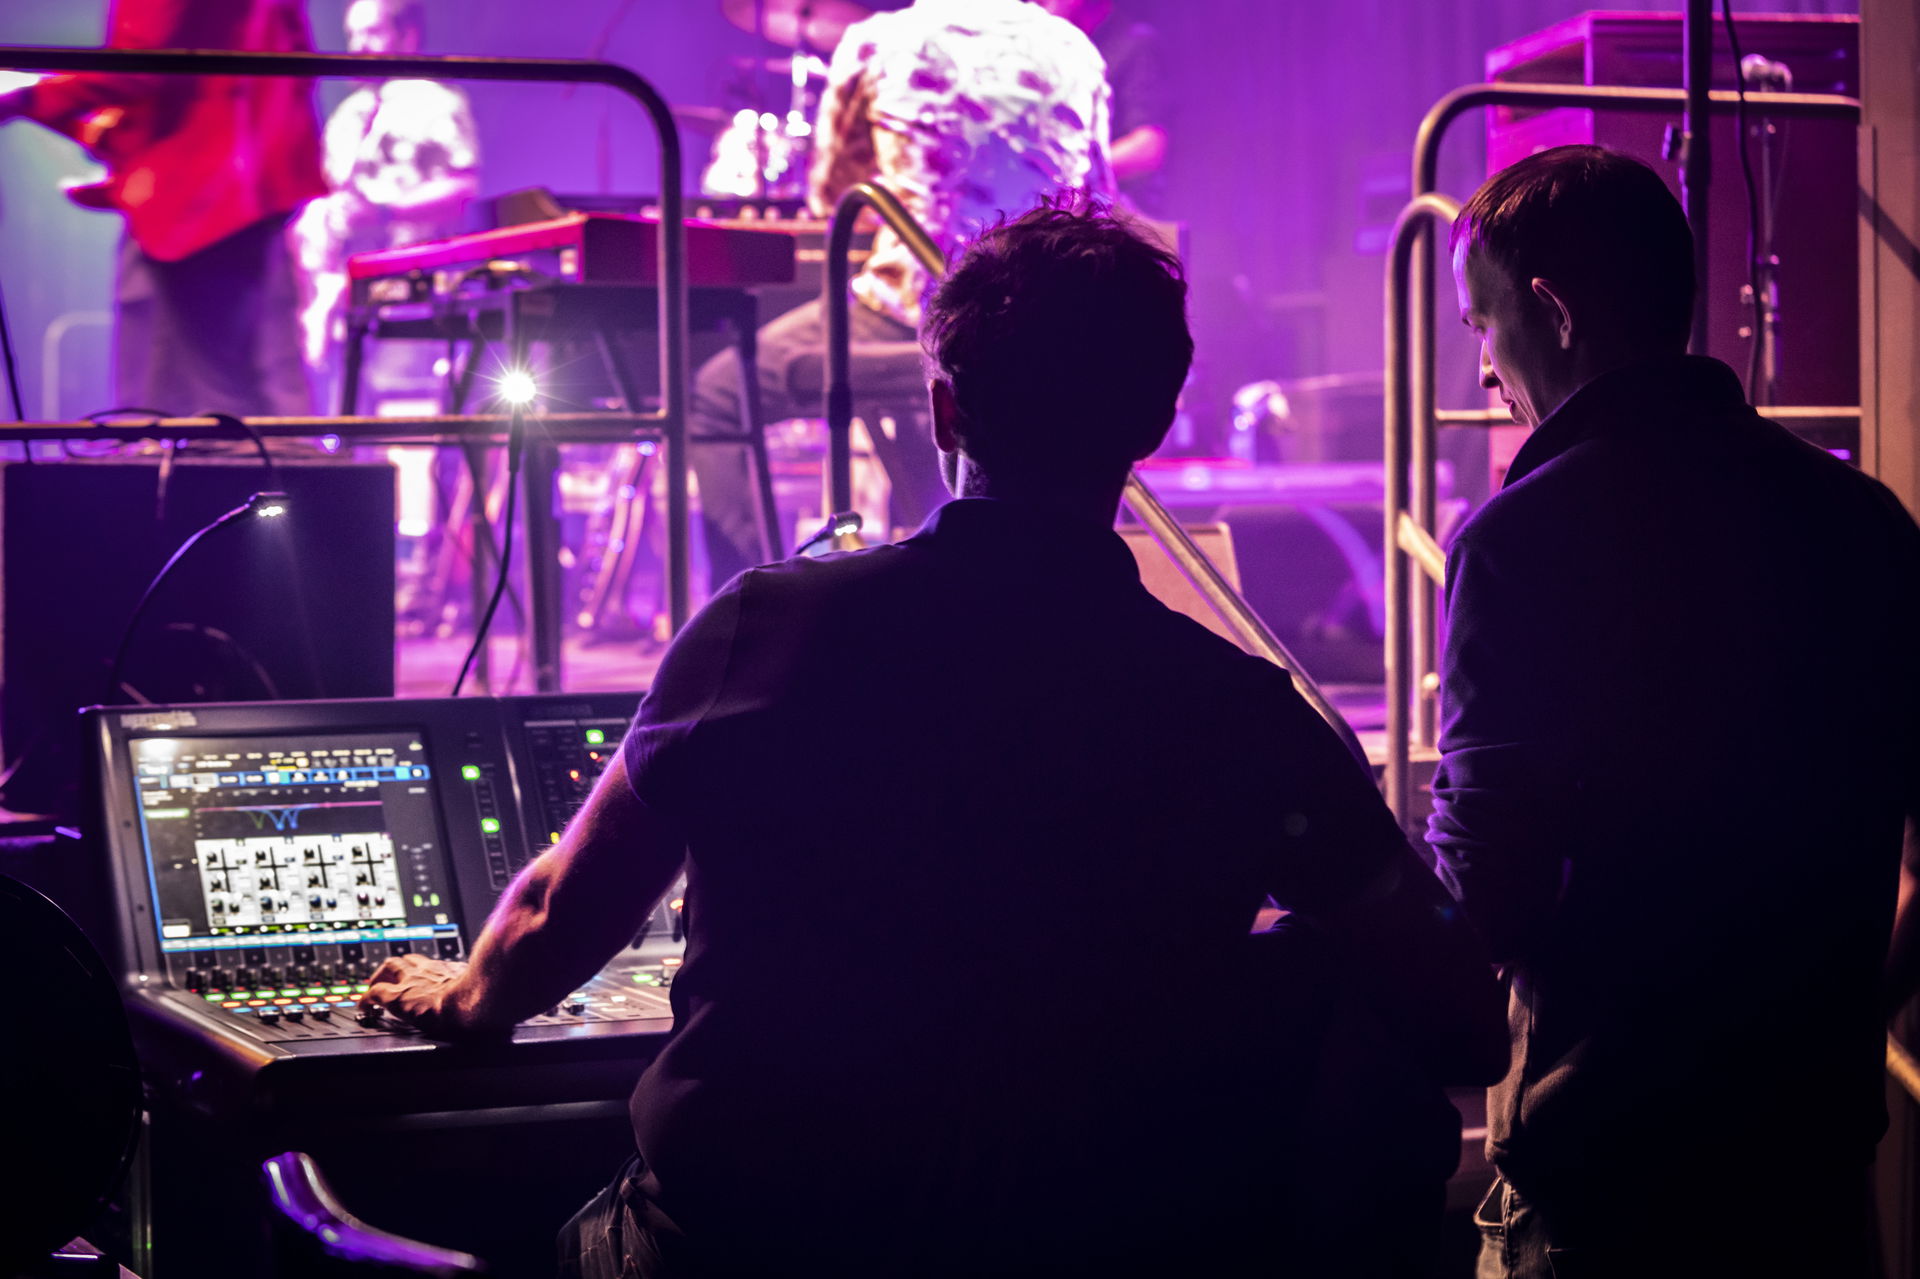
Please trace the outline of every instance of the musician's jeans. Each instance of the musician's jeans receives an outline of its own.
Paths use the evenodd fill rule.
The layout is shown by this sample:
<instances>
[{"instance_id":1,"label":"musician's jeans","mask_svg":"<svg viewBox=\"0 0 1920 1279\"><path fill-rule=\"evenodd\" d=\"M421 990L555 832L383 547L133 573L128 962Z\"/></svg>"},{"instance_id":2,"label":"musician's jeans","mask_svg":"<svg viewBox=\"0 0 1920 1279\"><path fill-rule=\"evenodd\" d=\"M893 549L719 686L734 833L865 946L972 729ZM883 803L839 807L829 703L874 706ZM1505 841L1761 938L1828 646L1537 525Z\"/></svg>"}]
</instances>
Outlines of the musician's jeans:
<instances>
[{"instance_id":1,"label":"musician's jeans","mask_svg":"<svg viewBox=\"0 0 1920 1279\"><path fill-rule=\"evenodd\" d=\"M119 405L151 408L183 417L209 411L240 415L305 415L312 407L297 326L297 296L291 256L284 240L285 217L272 215L176 263L151 259L128 237L123 238L116 289L116 398Z\"/></svg>"},{"instance_id":2,"label":"musician's jeans","mask_svg":"<svg viewBox=\"0 0 1920 1279\"><path fill-rule=\"evenodd\" d=\"M699 486L711 588L716 589L748 567L763 562L752 463L745 449L732 444L691 445L688 455ZM762 425L790 418L823 415L824 409L817 388L824 384L817 363L824 359L824 320L820 301L812 301L776 318L760 328L756 352ZM730 348L703 364L693 379L689 433L737 433L741 427L739 356ZM849 307L853 343L897 343L914 341L913 329L856 302ZM938 468L931 440L911 442L902 453L924 457L928 476L937 484ZM909 381L919 380L918 354L904 354L900 376ZM791 550L785 530L773 530L776 560ZM798 368L804 361L817 362L811 369ZM919 429L914 422L902 422L904 429Z\"/></svg>"}]
</instances>

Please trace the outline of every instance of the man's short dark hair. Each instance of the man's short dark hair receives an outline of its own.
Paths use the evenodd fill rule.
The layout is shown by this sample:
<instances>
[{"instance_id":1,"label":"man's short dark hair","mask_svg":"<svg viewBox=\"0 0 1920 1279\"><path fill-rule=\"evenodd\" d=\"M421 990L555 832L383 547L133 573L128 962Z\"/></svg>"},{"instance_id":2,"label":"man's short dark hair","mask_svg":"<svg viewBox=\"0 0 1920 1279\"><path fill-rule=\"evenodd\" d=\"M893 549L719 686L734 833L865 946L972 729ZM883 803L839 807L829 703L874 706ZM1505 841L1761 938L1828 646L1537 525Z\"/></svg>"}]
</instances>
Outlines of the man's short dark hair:
<instances>
[{"instance_id":1,"label":"man's short dark hair","mask_svg":"<svg viewBox=\"0 0 1920 1279\"><path fill-rule=\"evenodd\" d=\"M1169 428L1194 352L1186 315L1187 286L1178 259L1150 239L1132 220L1089 201L1063 197L988 229L968 248L929 300L921 334L930 375L950 382L960 414L959 433L966 453L990 471L1076 474L1123 468L1155 451Z\"/></svg>"},{"instance_id":2,"label":"man's short dark hair","mask_svg":"<svg viewBox=\"0 0 1920 1279\"><path fill-rule=\"evenodd\" d=\"M1695 287L1691 232L1682 209L1660 176L1640 160L1599 146L1569 145L1542 151L1501 170L1478 189L1452 224L1450 250L1466 239L1471 252L1500 267L1517 283L1543 277L1565 288L1573 298L1599 307L1620 324L1643 326L1653 344L1685 347L1690 333Z\"/></svg>"}]
</instances>

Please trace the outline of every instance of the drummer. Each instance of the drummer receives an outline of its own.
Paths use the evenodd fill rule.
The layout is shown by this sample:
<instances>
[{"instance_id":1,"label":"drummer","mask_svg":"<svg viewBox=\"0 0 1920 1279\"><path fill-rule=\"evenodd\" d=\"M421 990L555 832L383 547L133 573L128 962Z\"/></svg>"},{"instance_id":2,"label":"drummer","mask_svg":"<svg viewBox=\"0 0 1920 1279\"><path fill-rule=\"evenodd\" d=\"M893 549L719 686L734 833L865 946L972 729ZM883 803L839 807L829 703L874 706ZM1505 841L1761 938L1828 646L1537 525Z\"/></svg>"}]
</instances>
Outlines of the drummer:
<instances>
[{"instance_id":1,"label":"drummer","mask_svg":"<svg viewBox=\"0 0 1920 1279\"><path fill-rule=\"evenodd\" d=\"M1017 214L1058 188L1077 188L1112 197L1107 94L1102 60L1089 39L1071 24L1024 0L918 0L909 8L852 21L838 41L813 129L815 148L809 176L809 205L824 217L855 183L873 180L891 191L948 256L1002 212ZM927 277L897 237L883 228L853 286L850 328L855 344L896 344L898 355L864 362L877 381L916 401L924 398L916 336ZM712 588L763 558L745 451L726 445L695 446L688 453L699 484ZM760 394L764 421L821 414L819 396L798 394L794 384L797 365L824 357L824 315L817 299L770 321L757 335ZM897 418L904 472L891 474L894 526L913 527L946 497L930 437L919 413ZM705 363L694 378L690 433L734 432L740 419L738 357L730 350ZM832 45L832 21L854 7L812 0L803 32L810 42ZM766 0L766 12L799 7ZM785 23L797 44L802 23Z\"/></svg>"},{"instance_id":2,"label":"drummer","mask_svg":"<svg viewBox=\"0 0 1920 1279\"><path fill-rule=\"evenodd\" d=\"M1111 94L1111 162L1120 192L1135 210L1151 218L1165 218L1165 168L1168 157L1170 102L1160 53L1161 37L1151 24L1116 13L1114 0L1037 0L1045 9L1072 22L1091 38L1106 63L1106 75Z\"/></svg>"}]
</instances>

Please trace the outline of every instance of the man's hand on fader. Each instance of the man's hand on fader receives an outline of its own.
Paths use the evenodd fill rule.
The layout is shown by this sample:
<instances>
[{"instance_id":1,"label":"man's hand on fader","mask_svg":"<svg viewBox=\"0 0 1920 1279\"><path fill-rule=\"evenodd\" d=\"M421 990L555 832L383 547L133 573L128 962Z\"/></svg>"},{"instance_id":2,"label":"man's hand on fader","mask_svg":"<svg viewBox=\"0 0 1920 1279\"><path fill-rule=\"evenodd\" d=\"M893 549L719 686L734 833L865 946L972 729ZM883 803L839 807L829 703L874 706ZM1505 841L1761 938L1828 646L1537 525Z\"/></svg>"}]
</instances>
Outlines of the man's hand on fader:
<instances>
[{"instance_id":1,"label":"man's hand on fader","mask_svg":"<svg viewBox=\"0 0 1920 1279\"><path fill-rule=\"evenodd\" d=\"M377 1009L431 1036L447 1038L473 1034L482 1030L466 1011L468 1003L462 983L468 965L410 953L386 959L369 979L369 990L359 999L361 1009Z\"/></svg>"}]
</instances>

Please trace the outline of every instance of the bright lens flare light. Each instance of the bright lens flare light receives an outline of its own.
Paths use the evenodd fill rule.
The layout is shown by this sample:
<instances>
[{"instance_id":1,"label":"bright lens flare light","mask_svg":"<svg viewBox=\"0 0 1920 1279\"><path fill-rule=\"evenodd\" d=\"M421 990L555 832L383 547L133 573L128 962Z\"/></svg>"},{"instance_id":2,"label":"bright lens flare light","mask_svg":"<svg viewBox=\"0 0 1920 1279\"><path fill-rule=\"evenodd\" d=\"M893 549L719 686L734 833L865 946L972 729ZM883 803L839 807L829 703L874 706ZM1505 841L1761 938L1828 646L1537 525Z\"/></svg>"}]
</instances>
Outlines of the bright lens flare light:
<instances>
[{"instance_id":1,"label":"bright lens flare light","mask_svg":"<svg viewBox=\"0 0 1920 1279\"><path fill-rule=\"evenodd\" d=\"M283 516L287 509L284 504L272 503L256 508L256 515L262 518L273 518Z\"/></svg>"},{"instance_id":2,"label":"bright lens flare light","mask_svg":"<svg viewBox=\"0 0 1920 1279\"><path fill-rule=\"evenodd\" d=\"M534 401L538 393L537 383L531 373L522 369L512 369L505 372L497 379L496 390L499 400L515 407L525 407Z\"/></svg>"}]
</instances>

